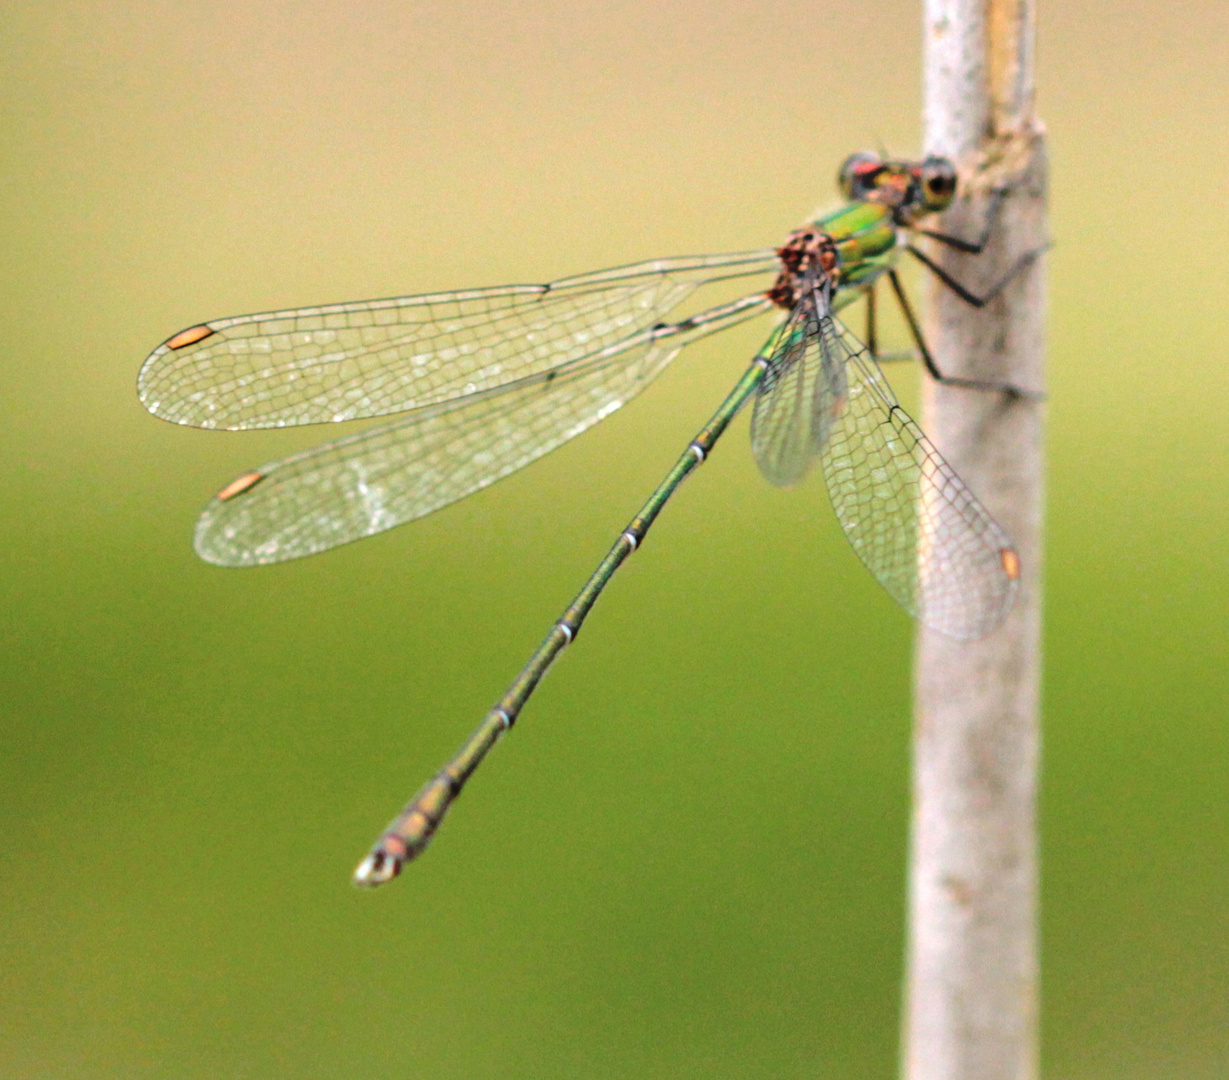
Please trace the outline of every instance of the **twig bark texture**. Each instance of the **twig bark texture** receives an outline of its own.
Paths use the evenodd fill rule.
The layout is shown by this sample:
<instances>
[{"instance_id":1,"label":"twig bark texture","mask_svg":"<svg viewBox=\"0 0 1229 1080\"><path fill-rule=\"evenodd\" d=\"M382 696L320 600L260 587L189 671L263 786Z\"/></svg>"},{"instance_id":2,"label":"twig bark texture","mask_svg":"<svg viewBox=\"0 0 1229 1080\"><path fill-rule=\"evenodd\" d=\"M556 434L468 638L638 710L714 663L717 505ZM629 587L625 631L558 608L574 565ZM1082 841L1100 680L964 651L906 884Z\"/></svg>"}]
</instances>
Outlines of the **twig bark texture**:
<instances>
[{"instance_id":1,"label":"twig bark texture","mask_svg":"<svg viewBox=\"0 0 1229 1080\"><path fill-rule=\"evenodd\" d=\"M902 1071L907 1080L1030 1080L1037 1075L1037 870L1035 809L1039 740L1043 405L1025 398L930 384L924 402L924 428L1015 541L1022 563L1022 589L1008 622L983 642L959 643L922 629L916 648L914 762L908 941ZM1021 257L1046 243L1046 162L1043 130L1033 112L1034 0L925 0L925 149L957 161L964 193L942 223L943 232L976 237L995 189L1009 190L986 254L972 256L936 248L931 253L946 270L977 293L987 292ZM1043 270L1035 260L989 306L975 310L943 287L932 287L926 332L944 374L1002 380L1034 391L1043 391Z\"/></svg>"}]
</instances>

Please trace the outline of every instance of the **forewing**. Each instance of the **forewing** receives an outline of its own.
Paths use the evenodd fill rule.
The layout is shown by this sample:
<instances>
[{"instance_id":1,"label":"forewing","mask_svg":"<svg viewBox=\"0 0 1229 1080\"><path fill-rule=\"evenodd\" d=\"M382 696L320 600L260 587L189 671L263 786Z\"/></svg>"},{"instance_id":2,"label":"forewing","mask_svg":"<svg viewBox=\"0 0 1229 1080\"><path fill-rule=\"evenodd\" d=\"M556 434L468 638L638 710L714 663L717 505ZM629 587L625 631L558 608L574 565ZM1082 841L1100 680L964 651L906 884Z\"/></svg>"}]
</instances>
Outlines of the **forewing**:
<instances>
[{"instance_id":1,"label":"forewing","mask_svg":"<svg viewBox=\"0 0 1229 1080\"><path fill-rule=\"evenodd\" d=\"M654 324L703 284L772 271L778 263L774 251L761 251L653 261L539 285L515 286L350 303L220 319L182 331L157 348L144 363L138 377L138 395L148 409L165 420L196 427L234 430L339 421L394 414L507 385L585 359Z\"/></svg>"},{"instance_id":2,"label":"forewing","mask_svg":"<svg viewBox=\"0 0 1229 1080\"><path fill-rule=\"evenodd\" d=\"M599 359L524 379L514 385L417 410L403 418L293 456L240 477L209 503L198 524L194 545L203 559L220 565L241 566L277 562L313 554L425 516L512 473L591 427L643 389L689 341L762 313L768 302L757 299L733 303L674 326L664 326L642 333L638 341Z\"/></svg>"},{"instance_id":3,"label":"forewing","mask_svg":"<svg viewBox=\"0 0 1229 1080\"><path fill-rule=\"evenodd\" d=\"M855 551L893 598L927 625L957 639L980 639L1001 623L1011 606L1018 586L1019 562L1007 536L897 401L876 362L854 337L831 316L820 316L812 356L822 358L814 424L826 428L819 456L835 513ZM835 384L831 373L842 373Z\"/></svg>"}]
</instances>

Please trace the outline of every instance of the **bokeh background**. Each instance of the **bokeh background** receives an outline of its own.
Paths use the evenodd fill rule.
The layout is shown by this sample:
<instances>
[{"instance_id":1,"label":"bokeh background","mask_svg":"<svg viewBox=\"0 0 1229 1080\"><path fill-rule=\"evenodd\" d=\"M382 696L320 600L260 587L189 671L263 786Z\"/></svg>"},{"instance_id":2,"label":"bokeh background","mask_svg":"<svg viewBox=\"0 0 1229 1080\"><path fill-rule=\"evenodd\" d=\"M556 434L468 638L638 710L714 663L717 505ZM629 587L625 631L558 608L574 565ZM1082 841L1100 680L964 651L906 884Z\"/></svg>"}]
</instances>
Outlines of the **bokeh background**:
<instances>
[{"instance_id":1,"label":"bokeh background","mask_svg":"<svg viewBox=\"0 0 1229 1080\"><path fill-rule=\"evenodd\" d=\"M555 277L647 257L770 245L831 194L834 167L853 148L918 149L921 16L914 2L473 4L56 0L5 5L0 21L0 343L0 1073L5 1077L890 1077L895 1075L903 940L911 627L848 552L817 481L785 493L760 480L746 447L745 418L684 490L455 811L428 856L393 886L370 895L349 888L350 869L388 818L468 733L760 342L763 325L711 339L600 428L521 474L420 523L309 561L242 573L202 565L189 545L198 508L236 472L323 437L319 430L231 436L178 429L147 416L133 394L136 369L154 344L201 319L276 307ZM1040 109L1051 133L1053 213L1043 831L1043 1073L1052 1078L1221 1077L1229 1073L1229 338L1226 207L1229 11L1219 0L1047 3L1040 25ZM907 397L918 374L892 373Z\"/></svg>"}]
</instances>

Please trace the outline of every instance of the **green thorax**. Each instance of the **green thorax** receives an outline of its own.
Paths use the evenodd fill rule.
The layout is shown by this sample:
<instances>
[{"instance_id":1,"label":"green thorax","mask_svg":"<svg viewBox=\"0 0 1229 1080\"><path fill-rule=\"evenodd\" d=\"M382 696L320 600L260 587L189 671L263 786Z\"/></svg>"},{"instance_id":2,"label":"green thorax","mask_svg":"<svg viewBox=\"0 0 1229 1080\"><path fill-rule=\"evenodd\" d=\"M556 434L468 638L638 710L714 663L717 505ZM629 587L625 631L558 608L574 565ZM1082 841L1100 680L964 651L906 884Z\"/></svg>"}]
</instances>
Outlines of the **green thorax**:
<instances>
[{"instance_id":1,"label":"green thorax","mask_svg":"<svg viewBox=\"0 0 1229 1080\"><path fill-rule=\"evenodd\" d=\"M842 307L851 302L883 272L895 263L898 253L896 229L890 208L878 202L859 201L850 203L817 219L814 224L831 238L836 248L839 272L836 307Z\"/></svg>"}]
</instances>

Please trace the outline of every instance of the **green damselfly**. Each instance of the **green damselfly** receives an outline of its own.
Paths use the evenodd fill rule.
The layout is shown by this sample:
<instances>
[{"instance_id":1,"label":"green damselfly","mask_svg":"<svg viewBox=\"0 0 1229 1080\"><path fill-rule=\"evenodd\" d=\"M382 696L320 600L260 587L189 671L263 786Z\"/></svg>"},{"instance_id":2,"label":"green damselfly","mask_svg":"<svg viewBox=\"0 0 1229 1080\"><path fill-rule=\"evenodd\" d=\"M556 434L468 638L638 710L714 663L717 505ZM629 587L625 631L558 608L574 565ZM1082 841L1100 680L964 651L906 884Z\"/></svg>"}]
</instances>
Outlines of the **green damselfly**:
<instances>
[{"instance_id":1,"label":"green damselfly","mask_svg":"<svg viewBox=\"0 0 1229 1080\"><path fill-rule=\"evenodd\" d=\"M205 509L195 532L195 548L205 560L230 567L264 564L314 554L424 516L520 469L603 419L644 388L688 343L773 310L785 316L710 421L701 429L471 738L391 824L355 872L355 883L373 885L389 880L423 850L469 776L518 714L556 656L574 637L610 577L641 542L666 502L754 395L750 442L760 469L775 485L796 483L818 458L838 518L856 553L896 601L931 627L959 639L975 639L992 631L1007 615L1019 583L1019 560L1007 537L898 403L875 361L874 287L886 275L931 375L950 384L1016 394L1012 386L943 377L925 345L894 269L901 251L911 251L970 303L984 303L935 265L909 238L920 233L970 253L981 252L989 232L972 242L919 228L918 220L947 208L956 194L956 169L943 158L909 163L858 153L844 163L838 179L847 204L794 233L781 249L657 260L537 285L470 290L291 310L216 320L184 330L157 348L141 368L137 391L148 410L168 421L204 428L239 430L406 415L247 473L224 488ZM670 322L666 316L700 289L773 275L750 294ZM835 313L863 295L867 299L868 349L842 325Z\"/></svg>"}]
</instances>

